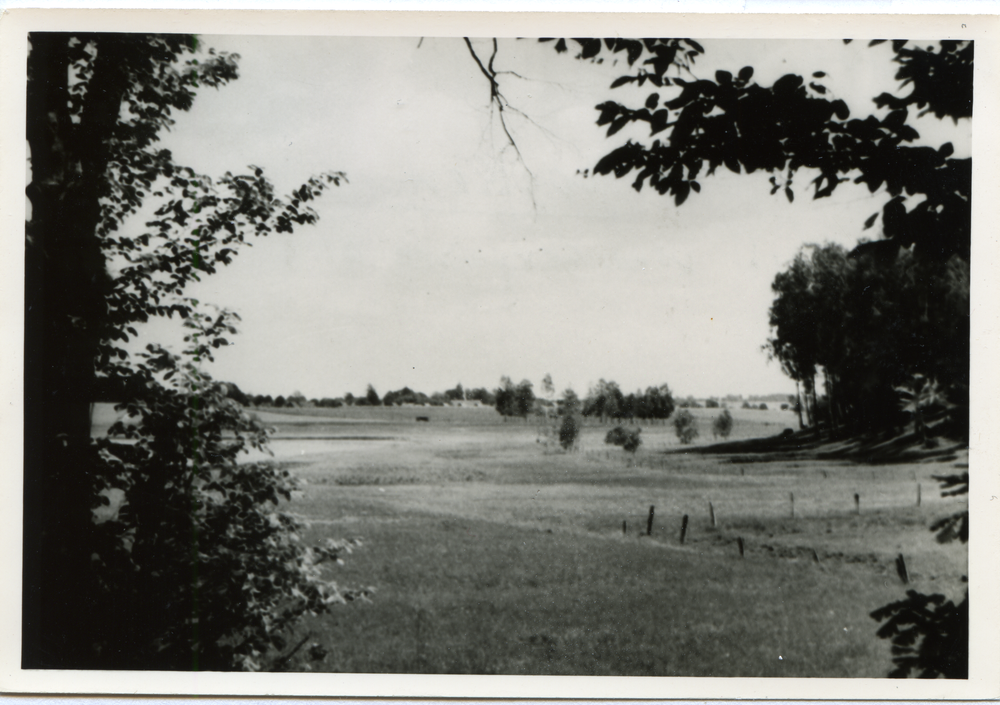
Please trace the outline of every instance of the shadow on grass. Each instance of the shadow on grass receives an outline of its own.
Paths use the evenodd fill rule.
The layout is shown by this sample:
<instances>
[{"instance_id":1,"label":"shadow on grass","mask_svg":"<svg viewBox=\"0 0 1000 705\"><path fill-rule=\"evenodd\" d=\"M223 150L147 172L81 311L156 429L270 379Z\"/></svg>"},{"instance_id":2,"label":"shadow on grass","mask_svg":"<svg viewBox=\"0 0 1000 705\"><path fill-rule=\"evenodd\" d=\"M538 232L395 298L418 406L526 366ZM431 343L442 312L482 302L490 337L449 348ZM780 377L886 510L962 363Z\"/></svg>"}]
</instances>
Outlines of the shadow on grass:
<instances>
[{"instance_id":1,"label":"shadow on grass","mask_svg":"<svg viewBox=\"0 0 1000 705\"><path fill-rule=\"evenodd\" d=\"M913 431L891 432L839 437L828 432L822 425L798 431L787 429L774 436L669 450L666 454L730 455L730 462L741 464L799 459L832 460L846 460L858 463L876 465L921 462L945 462L959 459L959 452L968 448L968 440L949 437L953 425L945 413L928 422L928 437L926 441Z\"/></svg>"}]
</instances>

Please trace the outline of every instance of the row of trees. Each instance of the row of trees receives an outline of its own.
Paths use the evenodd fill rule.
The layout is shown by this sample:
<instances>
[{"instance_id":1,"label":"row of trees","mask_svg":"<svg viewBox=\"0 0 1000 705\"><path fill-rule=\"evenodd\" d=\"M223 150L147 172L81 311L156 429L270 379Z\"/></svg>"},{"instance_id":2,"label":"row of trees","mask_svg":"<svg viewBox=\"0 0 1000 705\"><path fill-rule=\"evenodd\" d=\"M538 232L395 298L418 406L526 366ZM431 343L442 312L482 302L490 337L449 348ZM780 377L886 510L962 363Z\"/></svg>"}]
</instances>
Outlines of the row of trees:
<instances>
[{"instance_id":1,"label":"row of trees","mask_svg":"<svg viewBox=\"0 0 1000 705\"><path fill-rule=\"evenodd\" d=\"M343 396L334 398L328 397L307 399L302 393L297 391L287 396L281 395L274 397L270 395L246 395L236 385L229 383L229 397L246 406L269 407L298 407L309 406L321 408L336 408L344 406L396 406L407 404L442 406L457 400L480 400L483 404L491 406L495 404L496 396L485 388L480 388L465 390L460 383L455 388L429 395L422 392L417 392L408 387L388 392L381 398L370 383L364 396L356 396L349 392Z\"/></svg>"}]
</instances>

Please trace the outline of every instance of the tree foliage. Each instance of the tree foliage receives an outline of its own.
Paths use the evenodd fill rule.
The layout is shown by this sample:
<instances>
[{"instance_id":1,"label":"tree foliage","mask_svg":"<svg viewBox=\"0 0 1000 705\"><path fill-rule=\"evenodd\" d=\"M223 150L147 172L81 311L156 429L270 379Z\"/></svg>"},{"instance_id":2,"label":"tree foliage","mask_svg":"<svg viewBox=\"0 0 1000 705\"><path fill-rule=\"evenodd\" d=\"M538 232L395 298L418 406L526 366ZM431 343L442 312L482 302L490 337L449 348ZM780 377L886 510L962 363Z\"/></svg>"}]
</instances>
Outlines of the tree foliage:
<instances>
[{"instance_id":1,"label":"tree foliage","mask_svg":"<svg viewBox=\"0 0 1000 705\"><path fill-rule=\"evenodd\" d=\"M179 356L151 343L134 364L131 381L135 390L120 407L135 422L119 421L94 445L101 462L103 491L122 492L123 502L116 513L94 528L93 563L102 583L91 604L92 615L101 617L91 637L105 667L210 670L258 670L288 648L288 634L303 615L324 613L330 605L355 599L368 591L341 590L324 572L323 563L336 563L359 542L330 540L314 548L300 544L303 522L280 510L299 484L287 471L267 462L241 462L241 454L250 449L266 450L267 430L229 397L229 385L212 380L198 364L212 359L213 348L220 335L233 333L227 312L211 315L196 311L186 320L188 349ZM131 648L121 649L122 630Z\"/></svg>"},{"instance_id":2,"label":"tree foliage","mask_svg":"<svg viewBox=\"0 0 1000 705\"><path fill-rule=\"evenodd\" d=\"M872 612L870 617L884 623L878 631L878 637L891 640L895 669L888 675L895 678L905 678L912 674L922 678L968 678L969 638L969 613L968 590L960 603L956 604L941 594L928 595L908 589L905 599L884 606ZM968 541L968 508L936 521L931 527L940 543L948 543L957 539L964 544ZM968 495L969 473L964 474L935 477L942 485L942 496Z\"/></svg>"},{"instance_id":3,"label":"tree foliage","mask_svg":"<svg viewBox=\"0 0 1000 705\"><path fill-rule=\"evenodd\" d=\"M230 262L251 237L286 231L317 220L308 203L344 177L332 172L309 180L285 199L279 198L259 167L213 179L180 165L156 142L177 111L190 109L198 88L221 86L237 77L236 56L198 52L197 40L189 36L33 32L28 39L27 138L30 151L29 219L26 223L25 469L22 662L25 667L254 668L284 645L283 636L300 615L347 597L321 575L319 563L350 546L336 543L312 549L299 543L298 523L279 510L294 484L282 471L236 462L241 450L262 447L267 435L230 397L228 386L210 380L198 367L235 332L230 315L207 315L183 292L188 284ZM176 314L192 329L184 361L154 345L134 359L124 348L140 322ZM122 408L139 417L135 424L114 426L134 443L91 438L90 410L102 385L121 391ZM140 235L122 225L152 199L159 205Z\"/></svg>"},{"instance_id":4,"label":"tree foliage","mask_svg":"<svg viewBox=\"0 0 1000 705\"><path fill-rule=\"evenodd\" d=\"M640 435L642 430L638 428L627 428L618 426L608 431L604 440L606 444L620 446L627 452L634 454L641 445L642 441Z\"/></svg>"},{"instance_id":5,"label":"tree foliage","mask_svg":"<svg viewBox=\"0 0 1000 705\"><path fill-rule=\"evenodd\" d=\"M718 437L727 438L730 436L733 426L733 418L728 409L724 409L722 413L714 418L713 423L713 435Z\"/></svg>"},{"instance_id":6,"label":"tree foliage","mask_svg":"<svg viewBox=\"0 0 1000 705\"><path fill-rule=\"evenodd\" d=\"M526 419L533 409L535 400L532 383L527 378L515 386L509 377L505 376L501 378L501 386L495 390L494 395L496 402L495 406L498 413L505 417L519 416Z\"/></svg>"},{"instance_id":7,"label":"tree foliage","mask_svg":"<svg viewBox=\"0 0 1000 705\"><path fill-rule=\"evenodd\" d=\"M681 409L673 418L673 423L676 435L682 444L690 444L699 434L695 417L686 409Z\"/></svg>"},{"instance_id":8,"label":"tree foliage","mask_svg":"<svg viewBox=\"0 0 1000 705\"><path fill-rule=\"evenodd\" d=\"M616 382L601 379L589 391L582 404L582 413L585 417L596 416L603 422L607 419L620 421L625 420L631 421L637 418L643 420L666 420L674 410L674 400L668 385L664 384L657 387L648 387L644 393L640 390L625 396Z\"/></svg>"},{"instance_id":9,"label":"tree foliage","mask_svg":"<svg viewBox=\"0 0 1000 705\"><path fill-rule=\"evenodd\" d=\"M559 427L559 438L560 446L565 450L570 450L574 448L580 431L579 422L575 414L570 413L564 415Z\"/></svg>"},{"instance_id":10,"label":"tree foliage","mask_svg":"<svg viewBox=\"0 0 1000 705\"><path fill-rule=\"evenodd\" d=\"M925 389L939 389L938 401L964 407L968 402L970 310L968 261L953 256L943 263L923 260L904 249L891 261L879 263L871 252L849 253L835 244L821 247L809 246L799 253L786 271L777 275L772 286L776 296L769 315L773 334L766 347L788 375L804 384L807 414L815 420L823 410L827 424L851 433L867 432L902 422L901 410L909 412L916 423L925 403L912 410L914 395ZM817 374L822 374L827 403L819 410L816 385Z\"/></svg>"},{"instance_id":11,"label":"tree foliage","mask_svg":"<svg viewBox=\"0 0 1000 705\"><path fill-rule=\"evenodd\" d=\"M771 173L771 194L782 192L790 202L795 198L794 179L801 170L807 170L813 199L827 198L844 182L863 184L873 193L884 186L891 199L864 224L869 229L881 215L883 236L899 247L914 247L919 256L944 261L956 254L968 260L971 241L971 158L954 158L950 142L935 148L913 144L920 136L909 120L911 107L956 121L972 115L973 43L947 40L923 47L902 40L892 41L893 61L900 65L895 78L910 91L901 97L885 91L872 98L876 108L889 108L883 117L852 118L847 103L827 93L821 70L808 77L787 73L768 87L754 82L752 65L733 72L720 70L711 78L695 78L688 69L703 49L690 39L630 40L580 40L580 58L596 57L601 51L626 51L633 71L616 79L610 87L649 82L658 89L649 93L641 107L610 100L597 105L599 126L606 125L609 138L630 123L647 123L651 137L662 135L648 144L628 140L598 161L593 172L622 178L635 172L633 187L640 191L646 183L660 194L672 196L678 206L703 188L701 178L711 176L722 166L734 173Z\"/></svg>"}]
</instances>

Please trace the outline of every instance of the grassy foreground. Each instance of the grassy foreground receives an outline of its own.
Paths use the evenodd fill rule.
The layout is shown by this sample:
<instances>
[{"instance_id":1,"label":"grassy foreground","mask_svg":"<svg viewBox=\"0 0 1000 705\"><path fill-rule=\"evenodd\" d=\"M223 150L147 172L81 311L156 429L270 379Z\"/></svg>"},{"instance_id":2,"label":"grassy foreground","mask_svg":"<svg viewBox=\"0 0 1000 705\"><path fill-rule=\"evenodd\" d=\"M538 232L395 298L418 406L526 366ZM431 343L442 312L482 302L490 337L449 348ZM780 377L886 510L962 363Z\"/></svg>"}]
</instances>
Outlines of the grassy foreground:
<instances>
[{"instance_id":1,"label":"grassy foreground","mask_svg":"<svg viewBox=\"0 0 1000 705\"><path fill-rule=\"evenodd\" d=\"M377 418L375 409L355 419L316 409L317 415L267 416L279 428L276 455L308 483L289 509L311 521L308 539L361 535L366 545L335 572L340 583L377 587L373 602L348 605L305 626L329 654L323 661L310 663L302 650L290 667L350 672L708 676L883 677L890 669L889 645L876 637L869 611L904 595L894 560L904 554L914 589L959 596L967 558L961 547L937 545L927 527L937 517L961 504L962 498L941 499L931 475L948 472L964 459L961 450L916 462L874 466L804 454L726 455L681 452L668 427L645 428L645 444L634 460L602 443L607 427L586 427L578 452L558 452L534 424L504 423L477 410L457 410L459 415L418 424L401 417ZM791 421L776 411L737 415L736 438L777 433ZM652 536L644 536L650 504L656 506ZM681 517L690 517L683 546L680 542ZM716 513L716 527L710 525L709 502Z\"/></svg>"}]
</instances>

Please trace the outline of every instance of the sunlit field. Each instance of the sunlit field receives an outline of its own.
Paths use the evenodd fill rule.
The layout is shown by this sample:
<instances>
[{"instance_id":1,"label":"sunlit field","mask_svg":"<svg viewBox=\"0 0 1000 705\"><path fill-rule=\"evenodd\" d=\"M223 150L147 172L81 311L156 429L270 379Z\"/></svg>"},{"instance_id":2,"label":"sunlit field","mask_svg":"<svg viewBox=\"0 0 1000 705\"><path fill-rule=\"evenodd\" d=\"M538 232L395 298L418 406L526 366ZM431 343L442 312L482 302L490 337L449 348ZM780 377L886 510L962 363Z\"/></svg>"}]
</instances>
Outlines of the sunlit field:
<instances>
[{"instance_id":1,"label":"sunlit field","mask_svg":"<svg viewBox=\"0 0 1000 705\"><path fill-rule=\"evenodd\" d=\"M290 667L353 672L707 676L884 677L891 668L890 644L877 638L871 610L902 597L907 588L961 598L967 568L964 546L937 544L928 528L934 519L963 505L964 498L941 498L932 475L951 472L968 457L945 444L917 462L866 464L844 454L819 460L816 449L775 453L704 453L718 409L694 409L701 435L692 446L680 446L670 425L642 426L643 445L634 457L602 441L610 426L589 421L574 452L559 450L544 420L504 421L491 409L409 408L254 410L275 429L274 461L288 465L305 483L287 510L309 521L308 540L360 536L365 544L334 571L341 585L376 587L372 601L335 608L332 614L311 619L299 635L326 648L326 659L310 662L303 648ZM730 441L776 435L798 424L792 412L732 409L735 423ZM904 587L894 561L903 554L911 583ZM654 507L651 535L647 535L650 507ZM689 521L681 544L684 515Z\"/></svg>"}]
</instances>

